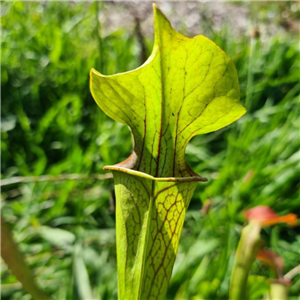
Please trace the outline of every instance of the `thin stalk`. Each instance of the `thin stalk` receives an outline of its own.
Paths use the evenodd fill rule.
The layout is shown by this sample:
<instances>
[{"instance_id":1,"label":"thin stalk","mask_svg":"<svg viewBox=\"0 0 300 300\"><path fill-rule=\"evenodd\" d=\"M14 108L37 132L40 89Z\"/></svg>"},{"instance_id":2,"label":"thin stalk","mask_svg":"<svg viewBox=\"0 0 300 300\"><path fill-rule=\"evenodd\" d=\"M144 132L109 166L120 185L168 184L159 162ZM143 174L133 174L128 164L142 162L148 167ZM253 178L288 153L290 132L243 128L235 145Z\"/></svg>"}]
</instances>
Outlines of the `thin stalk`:
<instances>
[{"instance_id":1,"label":"thin stalk","mask_svg":"<svg viewBox=\"0 0 300 300\"><path fill-rule=\"evenodd\" d=\"M109 174L102 174L104 175L95 174L85 175L81 174L63 174L59 175L44 175L38 176L18 177L14 177L6 179L2 179L0 183L0 186L5 186L19 183L23 183L42 182L49 181L53 182L57 181L76 180L102 180L111 179L113 175Z\"/></svg>"},{"instance_id":2,"label":"thin stalk","mask_svg":"<svg viewBox=\"0 0 300 300\"><path fill-rule=\"evenodd\" d=\"M140 61L142 65L147 59L147 49L144 41L144 37L142 31L140 21L141 21L136 15L135 20L135 33L137 37L138 43L140 47Z\"/></svg>"},{"instance_id":3,"label":"thin stalk","mask_svg":"<svg viewBox=\"0 0 300 300\"><path fill-rule=\"evenodd\" d=\"M284 275L284 279L286 280L290 280L299 274L300 274L300 265L297 266Z\"/></svg>"},{"instance_id":4,"label":"thin stalk","mask_svg":"<svg viewBox=\"0 0 300 300\"><path fill-rule=\"evenodd\" d=\"M233 270L231 278L229 299L236 300L247 299L247 293L246 295L248 277L251 267L260 248L262 243L260 236L261 225L257 222L250 222L247 226L243 228L240 241L238 247L236 254Z\"/></svg>"},{"instance_id":5,"label":"thin stalk","mask_svg":"<svg viewBox=\"0 0 300 300\"><path fill-rule=\"evenodd\" d=\"M96 10L96 34L98 43L99 55L99 70L102 72L104 72L104 68L103 51L103 44L101 34L101 24L99 21L100 3L102 1L96 1L95 5L96 7L95 12Z\"/></svg>"}]
</instances>

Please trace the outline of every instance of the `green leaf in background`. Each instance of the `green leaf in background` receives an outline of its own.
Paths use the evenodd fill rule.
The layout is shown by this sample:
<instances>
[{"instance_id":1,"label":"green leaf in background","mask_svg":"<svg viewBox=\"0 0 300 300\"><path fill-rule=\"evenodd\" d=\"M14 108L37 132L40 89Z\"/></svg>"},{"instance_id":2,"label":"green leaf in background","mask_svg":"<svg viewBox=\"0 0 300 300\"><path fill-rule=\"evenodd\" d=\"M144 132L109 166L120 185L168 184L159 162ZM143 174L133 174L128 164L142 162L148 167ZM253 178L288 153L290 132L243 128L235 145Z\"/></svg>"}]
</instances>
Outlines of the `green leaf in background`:
<instances>
[{"instance_id":1,"label":"green leaf in background","mask_svg":"<svg viewBox=\"0 0 300 300\"><path fill-rule=\"evenodd\" d=\"M51 298L37 285L35 278L32 273L23 255L14 239L12 234L8 226L1 215L1 256L13 273L18 279L22 284L23 288L31 295L33 300L47 300Z\"/></svg>"},{"instance_id":2,"label":"green leaf in background","mask_svg":"<svg viewBox=\"0 0 300 300\"><path fill-rule=\"evenodd\" d=\"M253 300L260 299L269 291L270 285L268 281L265 277L261 276L254 275L250 275L248 279L247 287L249 291L249 295L251 295L251 298L250 296L249 300Z\"/></svg>"},{"instance_id":3,"label":"green leaf in background","mask_svg":"<svg viewBox=\"0 0 300 300\"><path fill-rule=\"evenodd\" d=\"M74 283L75 297L79 299L93 299L92 290L89 279L88 271L85 264L83 257L83 251L82 246L80 242L77 242L74 248L73 265Z\"/></svg>"},{"instance_id":4,"label":"green leaf in background","mask_svg":"<svg viewBox=\"0 0 300 300\"><path fill-rule=\"evenodd\" d=\"M152 54L143 66L133 71L111 76L105 76L92 69L90 86L93 97L102 110L113 119L129 126L132 132L134 141L134 151L127 160L115 166L104 167L108 170L113 170L117 201L116 212L119 299L165 299L166 293L171 275L186 211L198 181L207 181L195 173L185 163L185 148L193 136L214 131L226 126L241 117L246 112L239 100L239 89L236 71L231 59L211 41L201 35L192 39L183 36L175 31L160 10L154 4L155 34L155 42Z\"/></svg>"},{"instance_id":5,"label":"green leaf in background","mask_svg":"<svg viewBox=\"0 0 300 300\"><path fill-rule=\"evenodd\" d=\"M55 247L69 251L71 251L76 238L74 234L68 231L61 229L57 228L53 228L45 226L43 226L38 229L38 231L40 235L43 239L48 241L48 243Z\"/></svg>"}]
</instances>

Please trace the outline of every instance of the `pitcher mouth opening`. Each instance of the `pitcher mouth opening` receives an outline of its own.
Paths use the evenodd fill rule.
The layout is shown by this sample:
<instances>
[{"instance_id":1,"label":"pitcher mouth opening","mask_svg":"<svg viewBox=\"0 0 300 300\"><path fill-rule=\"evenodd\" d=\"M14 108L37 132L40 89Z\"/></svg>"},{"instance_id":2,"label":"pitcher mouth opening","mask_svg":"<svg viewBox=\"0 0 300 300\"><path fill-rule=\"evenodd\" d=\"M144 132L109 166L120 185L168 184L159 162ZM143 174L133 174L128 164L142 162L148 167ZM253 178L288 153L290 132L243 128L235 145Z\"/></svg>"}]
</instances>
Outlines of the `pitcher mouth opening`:
<instances>
[{"instance_id":1,"label":"pitcher mouth opening","mask_svg":"<svg viewBox=\"0 0 300 300\"><path fill-rule=\"evenodd\" d=\"M106 166L102 169L105 170L118 171L120 172L127 173L127 174L140 177L155 181L168 182L193 182L197 181L200 182L204 182L208 181L208 179L199 175L191 177L156 177L149 175L149 174L134 170L116 165L114 166Z\"/></svg>"}]
</instances>

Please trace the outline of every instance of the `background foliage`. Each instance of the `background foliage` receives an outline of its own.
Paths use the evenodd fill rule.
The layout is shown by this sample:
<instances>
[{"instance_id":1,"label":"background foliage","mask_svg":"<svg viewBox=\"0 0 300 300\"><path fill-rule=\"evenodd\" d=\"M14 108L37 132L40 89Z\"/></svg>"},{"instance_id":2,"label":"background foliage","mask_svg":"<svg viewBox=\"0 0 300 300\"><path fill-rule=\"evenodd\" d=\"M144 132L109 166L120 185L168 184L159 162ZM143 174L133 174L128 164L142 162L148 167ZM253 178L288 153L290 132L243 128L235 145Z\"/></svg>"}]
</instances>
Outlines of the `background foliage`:
<instances>
[{"instance_id":1,"label":"background foliage","mask_svg":"<svg viewBox=\"0 0 300 300\"><path fill-rule=\"evenodd\" d=\"M241 120L225 129L211 134L195 137L187 148L186 160L196 172L209 178L209 182L198 186L187 215L169 292L169 299L227 299L231 268L241 228L244 222L242 211L257 205L268 205L281 215L291 212L300 215L299 178L300 139L299 134L299 71L300 67L297 24L299 13L297 2L252 3L229 4L248 10L250 29L239 35L234 34L228 22L222 23L221 29L215 29L205 17L205 3L198 12L202 17L198 31L216 42L234 61L239 75L242 101L248 112ZM118 163L131 154L131 137L127 128L107 118L93 101L89 91L89 71L92 67L106 74L126 71L139 66L151 51L153 38L149 35L143 35L140 30L141 19L135 17L135 29L120 28L110 32L100 17L102 12L127 11L127 5L99 2L3 2L1 12L2 37L1 41L2 135L1 177L71 174L102 174L103 166ZM20 183L2 187L2 214L10 226L40 284L57 299L117 299L113 180L109 179L100 181L91 178L87 180L73 180ZM300 264L300 227L292 228L278 225L263 232L266 245L282 255L286 272ZM2 299L30 299L4 264L2 264ZM266 290L265 279L273 276L267 268L256 262L249 285L251 299L260 299ZM300 299L300 276L296 275L290 290L291 299ZM177 29L188 35L192 35L186 26L189 16L183 15ZM272 35L263 34L271 19L274 30ZM200 207L208 207L211 202L209 211Z\"/></svg>"}]
</instances>

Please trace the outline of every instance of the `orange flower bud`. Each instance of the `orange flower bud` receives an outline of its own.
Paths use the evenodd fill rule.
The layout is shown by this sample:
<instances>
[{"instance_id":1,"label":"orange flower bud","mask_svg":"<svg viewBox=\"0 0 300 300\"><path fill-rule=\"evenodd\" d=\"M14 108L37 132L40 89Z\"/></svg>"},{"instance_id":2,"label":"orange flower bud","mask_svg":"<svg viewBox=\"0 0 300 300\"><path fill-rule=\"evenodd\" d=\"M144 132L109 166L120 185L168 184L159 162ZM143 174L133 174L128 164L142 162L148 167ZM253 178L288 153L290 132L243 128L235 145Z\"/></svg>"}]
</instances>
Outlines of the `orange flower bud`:
<instances>
[{"instance_id":1,"label":"orange flower bud","mask_svg":"<svg viewBox=\"0 0 300 300\"><path fill-rule=\"evenodd\" d=\"M273 210L266 206L257 206L253 208L244 212L245 218L249 221L255 221L260 222L263 227L272 225L280 223L286 223L292 226L296 226L297 224L297 215L293 214L289 214L284 216L278 216Z\"/></svg>"},{"instance_id":2,"label":"orange flower bud","mask_svg":"<svg viewBox=\"0 0 300 300\"><path fill-rule=\"evenodd\" d=\"M271 268L276 272L278 278L282 278L283 274L284 262L283 260L278 254L271 250L267 249L263 249L259 251L256 257L257 259L267 265Z\"/></svg>"}]
</instances>

